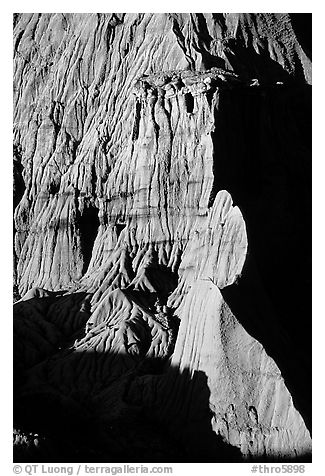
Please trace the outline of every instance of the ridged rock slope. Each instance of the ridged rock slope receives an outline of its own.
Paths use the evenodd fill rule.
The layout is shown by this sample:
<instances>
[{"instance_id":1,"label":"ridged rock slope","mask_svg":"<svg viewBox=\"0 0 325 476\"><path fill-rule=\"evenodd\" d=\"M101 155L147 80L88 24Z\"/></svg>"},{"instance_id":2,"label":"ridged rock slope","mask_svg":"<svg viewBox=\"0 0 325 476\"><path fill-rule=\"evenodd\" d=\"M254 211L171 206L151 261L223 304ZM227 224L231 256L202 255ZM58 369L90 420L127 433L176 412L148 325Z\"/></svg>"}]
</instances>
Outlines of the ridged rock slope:
<instances>
[{"instance_id":1,"label":"ridged rock slope","mask_svg":"<svg viewBox=\"0 0 325 476\"><path fill-rule=\"evenodd\" d=\"M219 186L218 166L226 159L219 135L225 105L233 98L264 98L272 94L283 95L310 82L310 61L294 30L295 19L286 14L17 14L14 18L15 55L14 86L15 255L17 288L22 298L15 305L15 426L43 433L55 443L37 456L76 458L83 445L93 448L92 458L114 460L141 458L155 460L214 461L307 458L311 451L310 434L296 407L277 363L254 336L249 334L232 312L223 292L245 279L245 267L249 245L244 217L228 191ZM63 426L76 440L67 451L56 445ZM95 444L79 440L89 429L97 437ZM281 333L281 326L275 321L272 331ZM259 319L269 319L264 310ZM234 135L232 141L243 140Z\"/></svg>"}]
</instances>

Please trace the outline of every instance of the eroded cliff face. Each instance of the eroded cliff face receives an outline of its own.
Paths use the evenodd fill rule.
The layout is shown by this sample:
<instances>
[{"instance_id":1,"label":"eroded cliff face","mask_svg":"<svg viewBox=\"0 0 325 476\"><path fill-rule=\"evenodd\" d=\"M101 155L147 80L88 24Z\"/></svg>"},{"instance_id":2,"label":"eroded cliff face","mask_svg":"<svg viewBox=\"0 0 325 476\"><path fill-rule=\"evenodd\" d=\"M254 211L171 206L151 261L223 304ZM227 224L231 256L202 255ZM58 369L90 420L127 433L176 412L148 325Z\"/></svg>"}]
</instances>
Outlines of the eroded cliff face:
<instances>
[{"instance_id":1,"label":"eroded cliff face","mask_svg":"<svg viewBox=\"0 0 325 476\"><path fill-rule=\"evenodd\" d=\"M100 460L233 461L258 458L263 459L307 458L312 448L306 423L306 400L295 378L295 362L310 369L295 347L302 335L296 330L291 341L287 334L295 316L289 316L284 324L274 305L273 291L252 271L251 256L267 275L271 267L256 237L259 231L282 225L282 239L289 241L294 234L296 190L285 183L292 162L277 157L286 140L296 144L290 153L297 158L299 185L305 211L309 191L304 169L309 159L307 134L298 115L291 124L282 117L277 128L277 103L292 115L299 97L305 112L311 75L308 43L302 41L296 17L282 14L19 14L14 17L14 83L15 273L21 299L15 305L15 426L44 436L45 443L30 451L30 458L89 458ZM271 211L260 228L259 205ZM270 255L278 255L280 244L271 240ZM269 342L275 337L284 350L277 353ZM244 130L257 123L256 135L247 135ZM248 302L248 319L242 318ZM259 331L267 328L269 340ZM255 168L259 173L246 180ZM286 139L273 136L282 131ZM231 308L240 308L237 318Z\"/></svg>"}]
</instances>

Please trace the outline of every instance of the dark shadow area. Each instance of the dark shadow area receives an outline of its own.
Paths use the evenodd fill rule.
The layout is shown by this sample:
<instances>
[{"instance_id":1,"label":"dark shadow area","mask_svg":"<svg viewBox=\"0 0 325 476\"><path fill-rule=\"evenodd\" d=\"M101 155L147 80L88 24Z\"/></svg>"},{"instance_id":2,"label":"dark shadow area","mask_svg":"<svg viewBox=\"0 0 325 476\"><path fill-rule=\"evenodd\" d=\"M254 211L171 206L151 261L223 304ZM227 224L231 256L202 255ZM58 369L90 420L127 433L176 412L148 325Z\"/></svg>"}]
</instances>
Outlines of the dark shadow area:
<instances>
[{"instance_id":1,"label":"dark shadow area","mask_svg":"<svg viewBox=\"0 0 325 476\"><path fill-rule=\"evenodd\" d=\"M168 367L157 383L157 400L155 404L150 410L160 424L168 430L181 445L187 456L185 462L205 463L220 462L243 462L243 457L239 448L225 442L222 436L214 432L212 428L212 420L214 415L209 406L210 391L206 374L202 371L192 371L185 369L181 372L176 367ZM229 438L229 433L225 436Z\"/></svg>"},{"instance_id":2,"label":"dark shadow area","mask_svg":"<svg viewBox=\"0 0 325 476\"><path fill-rule=\"evenodd\" d=\"M145 355L90 352L72 352L69 343L78 332L82 338L86 315L82 321L73 318L73 325L66 325L74 309L88 298L86 292L56 297L54 293L36 288L30 292L31 298L16 305L16 325L23 325L24 318L28 317L34 325L32 334L27 334L23 342L17 337L14 342L15 355L21 356L26 350L33 354L44 335L49 335L45 323L54 324L59 332L59 340L40 354L38 358L25 359L25 366L15 366L14 399L14 462L182 462L241 461L239 450L225 443L212 430L211 424L212 414L209 408L209 390L204 372L180 372L169 365L169 358L149 358ZM66 318L57 322L57 312L62 303L66 304ZM38 318L41 314L45 322L40 332L38 328ZM83 378L91 381L90 385L80 385ZM70 336L66 334L66 328L71 329ZM111 369L102 373L100 368ZM95 370L89 375L89 368Z\"/></svg>"},{"instance_id":3,"label":"dark shadow area","mask_svg":"<svg viewBox=\"0 0 325 476\"><path fill-rule=\"evenodd\" d=\"M290 13L291 22L298 41L303 49L308 58L312 59L312 13Z\"/></svg>"},{"instance_id":4,"label":"dark shadow area","mask_svg":"<svg viewBox=\"0 0 325 476\"><path fill-rule=\"evenodd\" d=\"M304 79L303 69L298 58L296 58L297 68L295 72L295 78L285 70L281 64L271 58L268 44L267 37L259 36L259 52L256 51L253 45L253 36L246 45L241 32L237 33L238 37L227 37L227 28L223 14L213 14L214 19L218 25L221 37L218 40L222 45L223 54L226 58L232 69L243 79L250 80L253 78L257 78L261 84L269 84L277 81L290 82L299 77ZM202 63L206 69L210 69L214 67L228 69L225 59L210 52L213 51L212 44L216 39L211 36L207 27L206 20L203 14L197 14L199 29L197 29L199 51L202 56ZM290 14L293 28L298 40L308 57L311 59L311 15L307 14Z\"/></svg>"},{"instance_id":5,"label":"dark shadow area","mask_svg":"<svg viewBox=\"0 0 325 476\"><path fill-rule=\"evenodd\" d=\"M25 192L26 186L23 177L23 172L24 168L21 161L22 161L21 152L20 148L14 145L13 150L13 212L16 208L20 202ZM13 260L14 290L14 301L20 298L18 290L16 286L17 272L18 258L14 245L13 250ZM15 221L13 221L13 242L15 242L16 228Z\"/></svg>"},{"instance_id":6,"label":"dark shadow area","mask_svg":"<svg viewBox=\"0 0 325 476\"><path fill-rule=\"evenodd\" d=\"M117 236L119 238L120 235L122 231L126 226L126 224L121 223L117 223L115 224Z\"/></svg>"},{"instance_id":7,"label":"dark shadow area","mask_svg":"<svg viewBox=\"0 0 325 476\"><path fill-rule=\"evenodd\" d=\"M22 160L20 148L14 145L13 152L13 207L15 211L15 209L19 203L24 194L26 188L25 183L23 177L23 172L24 168L22 164Z\"/></svg>"},{"instance_id":8,"label":"dark shadow area","mask_svg":"<svg viewBox=\"0 0 325 476\"><path fill-rule=\"evenodd\" d=\"M188 113L193 113L194 107L194 99L191 93L187 93L184 95L186 111Z\"/></svg>"},{"instance_id":9,"label":"dark shadow area","mask_svg":"<svg viewBox=\"0 0 325 476\"><path fill-rule=\"evenodd\" d=\"M45 359L53 357L60 349L70 345L74 339L78 338L90 316L90 294L85 292L73 293L66 295L66 291L48 291L41 288L32 288L24 297L24 301L15 302L13 310L13 374L14 390L20 386L25 380L25 372L31 367L36 365ZM56 311L62 309L60 318L53 318L53 307Z\"/></svg>"},{"instance_id":10,"label":"dark shadow area","mask_svg":"<svg viewBox=\"0 0 325 476\"><path fill-rule=\"evenodd\" d=\"M215 113L216 128L213 137L215 154L214 167L215 180L211 203L218 190L226 189L232 196L234 204L239 206L247 226L249 259L237 286L221 291L236 316L252 336L258 339L280 367L297 406L301 411L309 428L311 424L311 207L311 88L307 86L287 87L225 91L220 94L219 108ZM278 338L287 339L279 345ZM276 323L272 316L277 316Z\"/></svg>"},{"instance_id":11,"label":"dark shadow area","mask_svg":"<svg viewBox=\"0 0 325 476\"><path fill-rule=\"evenodd\" d=\"M60 187L60 183L59 181L57 182L51 182L49 186L48 193L44 193L44 198L45 200L48 199L48 194L51 195L55 195L59 193Z\"/></svg>"},{"instance_id":12,"label":"dark shadow area","mask_svg":"<svg viewBox=\"0 0 325 476\"><path fill-rule=\"evenodd\" d=\"M150 260L143 267L143 272L138 281L133 281L130 285L123 289L124 292L129 293L130 296L133 295L135 299L140 301L143 307L152 307L153 303L158 297L162 304L166 304L169 296L175 289L178 283L178 274L174 272L167 266L159 263L158 255L156 250L152 249L152 254ZM158 245L160 242L156 240L155 244Z\"/></svg>"},{"instance_id":13,"label":"dark shadow area","mask_svg":"<svg viewBox=\"0 0 325 476\"><path fill-rule=\"evenodd\" d=\"M253 78L257 78L261 84L269 84L278 81L288 82L291 81L291 77L287 71L276 61L272 60L268 49L268 43L265 38L263 48L257 53L252 45L247 48L242 42L242 41L235 38L230 38L225 40L224 39L225 54L232 68L241 78L249 80ZM259 39L262 43L262 38Z\"/></svg>"},{"instance_id":14,"label":"dark shadow area","mask_svg":"<svg viewBox=\"0 0 325 476\"><path fill-rule=\"evenodd\" d=\"M248 333L261 343L268 355L272 357L278 366L293 400L294 405L303 418L307 427L311 431L312 426L311 411L312 404L311 397L312 380L311 373L311 355L307 355L309 345L298 345L291 333L286 330L280 317L276 313L267 293L264 288L252 256L248 256L240 279L233 285L220 290L223 297L238 320Z\"/></svg>"},{"instance_id":15,"label":"dark shadow area","mask_svg":"<svg viewBox=\"0 0 325 476\"><path fill-rule=\"evenodd\" d=\"M132 135L132 141L136 141L138 139L139 133L139 129L141 114L141 103L140 101L136 101L135 106L134 119Z\"/></svg>"},{"instance_id":16,"label":"dark shadow area","mask_svg":"<svg viewBox=\"0 0 325 476\"><path fill-rule=\"evenodd\" d=\"M188 462L197 463L218 462L271 461L275 459L264 457L254 458L248 453L244 461L239 448L226 443L221 436L212 430L211 422L213 415L209 407L210 392L205 373L200 371L190 373L187 369L181 373L167 364L158 373L156 359L132 359L128 372L121 372L120 376L116 376L105 386L105 397L108 403L102 416L101 408L96 406L96 395L88 396L76 387L73 395L62 388L47 386L47 390L42 390L36 387L23 394L16 390L14 400L14 422L15 434L24 435L24 443L17 441L14 447L14 462L57 462L154 463L167 463ZM89 365L97 364L100 358L109 359L113 356L108 353L101 356L95 353L87 353L86 359ZM125 369L125 356L114 355L114 369ZM310 461L310 454L291 461ZM80 371L77 359L75 367L76 371ZM277 462L291 460L278 458ZM73 381L75 376L72 372L70 377ZM229 427L228 432L237 430Z\"/></svg>"},{"instance_id":17,"label":"dark shadow area","mask_svg":"<svg viewBox=\"0 0 325 476\"><path fill-rule=\"evenodd\" d=\"M211 422L212 414L209 409L209 390L207 386L207 378L203 372L195 372L190 376L189 372L180 373L172 368L170 373L161 361L158 373L156 359L137 359L129 357L129 371L125 372L125 356L114 355L114 369L122 369L119 377L115 376L105 388L106 399L116 403L102 416L96 405L96 396L87 396L78 387L72 394L59 385L51 386L44 383L45 390L41 390L38 385L25 392L16 387L14 398L14 428L17 440L14 446L14 462L191 462L230 462L241 461L240 450L227 444L212 431ZM95 353L87 353L86 358L88 365L97 365L100 358L109 359L113 357L108 353L101 356ZM176 409L175 398L183 401L181 415ZM78 358L82 359L82 355L77 355L75 365L76 372L82 371L78 365ZM147 392L142 393L144 384ZM124 390L119 388L119 380ZM19 439L26 441L19 444ZM74 379L73 372L69 378Z\"/></svg>"},{"instance_id":18,"label":"dark shadow area","mask_svg":"<svg viewBox=\"0 0 325 476\"><path fill-rule=\"evenodd\" d=\"M166 303L169 295L172 293L177 286L178 281L178 277L177 273L172 272L168 267L157 263L156 266L151 266L147 268L146 272L148 277L150 281L154 286L157 291L158 295L161 299L163 303Z\"/></svg>"},{"instance_id":19,"label":"dark shadow area","mask_svg":"<svg viewBox=\"0 0 325 476\"><path fill-rule=\"evenodd\" d=\"M80 215L78 221L80 235L81 249L84 261L83 274L87 271L91 259L93 247L97 235L98 229L100 224L98 216L98 209L90 203L86 203L83 211Z\"/></svg>"},{"instance_id":20,"label":"dark shadow area","mask_svg":"<svg viewBox=\"0 0 325 476\"><path fill-rule=\"evenodd\" d=\"M238 426L227 427L225 435L216 434L212 429L213 414L209 407L210 393L205 372L185 369L181 372L170 364L170 357L154 358L141 354L85 351L79 352L71 350L71 340L77 335L84 337L84 327L87 316L83 314L67 326L67 322L76 311L76 305L87 301L88 294L77 293L59 297L53 303L54 296L41 297L18 303L17 314L18 326L25 314L32 318L31 310L41 312L42 306L45 321L55 325L60 332L58 341L37 359L26 360L24 366L13 370L19 375L14 384L14 462L21 462L181 462L243 462L239 448L224 441L230 437L229 431L240 431ZM33 332L26 335L25 340L15 339L14 348L17 355L22 355L21 346L32 354L40 341ZM57 321L57 308L64 299L71 302L62 321ZM309 454L293 461L309 461ZM270 461L262 456L260 461ZM245 458L250 460L249 451ZM65 332L71 328L70 335Z\"/></svg>"}]
</instances>

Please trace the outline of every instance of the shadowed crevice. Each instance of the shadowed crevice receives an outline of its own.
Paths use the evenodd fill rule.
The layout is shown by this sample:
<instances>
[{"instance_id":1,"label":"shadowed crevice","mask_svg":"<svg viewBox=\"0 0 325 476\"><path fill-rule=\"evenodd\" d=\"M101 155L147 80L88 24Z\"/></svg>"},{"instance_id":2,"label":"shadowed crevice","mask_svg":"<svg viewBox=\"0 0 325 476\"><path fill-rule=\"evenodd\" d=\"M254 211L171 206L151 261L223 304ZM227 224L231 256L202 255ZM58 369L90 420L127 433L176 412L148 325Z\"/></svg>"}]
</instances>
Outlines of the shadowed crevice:
<instances>
[{"instance_id":1,"label":"shadowed crevice","mask_svg":"<svg viewBox=\"0 0 325 476\"><path fill-rule=\"evenodd\" d=\"M303 416L308 427L311 428L311 229L311 118L310 99L311 89L308 85L294 88L285 87L239 91L225 91L220 94L218 110L215 111L215 130L213 134L214 152L214 184L210 202L218 191L225 189L231 194L235 205L240 208L246 224L249 255L238 284L221 290L224 298L239 321L251 335L259 341L281 369L296 406Z\"/></svg>"},{"instance_id":2,"label":"shadowed crevice","mask_svg":"<svg viewBox=\"0 0 325 476\"><path fill-rule=\"evenodd\" d=\"M90 203L85 205L85 207L83 211L80 215L78 222L80 237L81 250L83 257L83 267L82 274L85 274L87 270L91 260L94 243L97 235L98 229L100 224L98 214L98 209Z\"/></svg>"}]
</instances>

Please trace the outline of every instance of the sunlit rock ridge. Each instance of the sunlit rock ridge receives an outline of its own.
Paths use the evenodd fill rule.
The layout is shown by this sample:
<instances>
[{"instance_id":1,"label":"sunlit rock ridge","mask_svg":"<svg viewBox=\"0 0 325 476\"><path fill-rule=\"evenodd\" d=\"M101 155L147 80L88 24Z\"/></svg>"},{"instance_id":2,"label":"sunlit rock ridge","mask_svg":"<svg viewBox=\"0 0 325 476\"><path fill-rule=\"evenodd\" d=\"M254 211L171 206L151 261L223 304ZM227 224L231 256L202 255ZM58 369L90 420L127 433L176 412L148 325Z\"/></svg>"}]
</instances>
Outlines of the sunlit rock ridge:
<instances>
[{"instance_id":1,"label":"sunlit rock ridge","mask_svg":"<svg viewBox=\"0 0 325 476\"><path fill-rule=\"evenodd\" d=\"M307 399L301 383L309 365L298 345L303 334L301 319L294 311L282 320L287 301L279 290L279 314L273 289L266 280L276 283L277 263L267 259L285 252L290 241L292 254L306 239L294 227L305 227L305 218L295 225L297 201L304 211L308 205L308 123L308 106L311 77L310 48L299 15L277 14L14 14L14 165L15 301L14 309L15 389L15 444L17 460L70 460L119 461L191 461L308 460L311 452ZM291 265L290 251L282 272ZM298 383L296 366L303 376ZM261 229L269 237L263 243Z\"/></svg>"}]
</instances>

